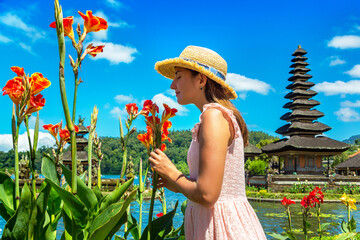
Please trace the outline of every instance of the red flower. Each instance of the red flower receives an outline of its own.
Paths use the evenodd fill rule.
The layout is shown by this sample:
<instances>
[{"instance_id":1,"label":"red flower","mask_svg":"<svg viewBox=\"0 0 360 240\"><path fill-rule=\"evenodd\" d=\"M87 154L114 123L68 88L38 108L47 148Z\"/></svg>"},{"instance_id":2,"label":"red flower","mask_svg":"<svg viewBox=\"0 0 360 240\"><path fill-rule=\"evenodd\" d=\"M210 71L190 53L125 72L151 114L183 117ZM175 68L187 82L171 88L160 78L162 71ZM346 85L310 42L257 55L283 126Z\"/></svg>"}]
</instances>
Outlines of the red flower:
<instances>
[{"instance_id":1,"label":"red flower","mask_svg":"<svg viewBox=\"0 0 360 240\"><path fill-rule=\"evenodd\" d=\"M164 152L166 149L166 144L164 143L161 145L161 149L160 150Z\"/></svg>"},{"instance_id":2,"label":"red flower","mask_svg":"<svg viewBox=\"0 0 360 240\"><path fill-rule=\"evenodd\" d=\"M285 196L281 202L281 203L286 209L289 205L294 204L296 203L290 199L287 199Z\"/></svg>"},{"instance_id":3,"label":"red flower","mask_svg":"<svg viewBox=\"0 0 360 240\"><path fill-rule=\"evenodd\" d=\"M37 94L39 95L32 95L28 103L28 107L26 113L26 114L30 114L40 110L44 107L45 103L45 100L41 94Z\"/></svg>"},{"instance_id":4,"label":"red flower","mask_svg":"<svg viewBox=\"0 0 360 240\"><path fill-rule=\"evenodd\" d=\"M163 216L164 215L161 211L161 213L156 214L156 218L157 216L158 218Z\"/></svg>"},{"instance_id":5,"label":"red flower","mask_svg":"<svg viewBox=\"0 0 360 240\"><path fill-rule=\"evenodd\" d=\"M172 141L168 136L169 133L168 130L172 125L173 124L169 121L167 121L163 124L162 129L162 133L161 140L162 142L166 140L167 140L171 143Z\"/></svg>"},{"instance_id":6,"label":"red flower","mask_svg":"<svg viewBox=\"0 0 360 240\"><path fill-rule=\"evenodd\" d=\"M62 123L60 123L53 125L54 124L43 125L43 128L48 131L49 131L49 133L53 136L55 137L53 138L57 138L57 135L59 131L59 127L61 130L61 127Z\"/></svg>"},{"instance_id":7,"label":"red flower","mask_svg":"<svg viewBox=\"0 0 360 240\"><path fill-rule=\"evenodd\" d=\"M45 79L41 73L33 73L30 78L29 81L29 82L31 86L31 90L30 90L32 95L35 95L51 85L51 83L46 77Z\"/></svg>"},{"instance_id":8,"label":"red flower","mask_svg":"<svg viewBox=\"0 0 360 240\"><path fill-rule=\"evenodd\" d=\"M64 36L68 36L71 40L75 41L74 36L73 27L72 29L73 20L73 16L68 17L64 18L63 17L64 34ZM52 22L49 27L56 28L56 22Z\"/></svg>"},{"instance_id":9,"label":"red flower","mask_svg":"<svg viewBox=\"0 0 360 240\"><path fill-rule=\"evenodd\" d=\"M96 32L101 30L105 30L108 28L107 21L100 17L97 17L92 15L92 11L88 11L87 10L86 15L79 11L78 12L84 20L84 31L86 31L86 33L92 32Z\"/></svg>"},{"instance_id":10,"label":"red flower","mask_svg":"<svg viewBox=\"0 0 360 240\"><path fill-rule=\"evenodd\" d=\"M174 108L170 108L167 104L163 104L163 105L165 109L162 115L162 122L166 122L169 118L174 117L177 111L178 110Z\"/></svg>"},{"instance_id":11,"label":"red flower","mask_svg":"<svg viewBox=\"0 0 360 240\"><path fill-rule=\"evenodd\" d=\"M157 113L159 113L159 109L157 105L150 100L146 100L143 105L143 109L141 110L141 114L145 115L143 116L148 116L150 111L154 116Z\"/></svg>"},{"instance_id":12,"label":"red flower","mask_svg":"<svg viewBox=\"0 0 360 240\"><path fill-rule=\"evenodd\" d=\"M22 77L25 76L24 68L22 67L13 66L12 68L11 66L11 70L16 73L18 77Z\"/></svg>"},{"instance_id":13,"label":"red flower","mask_svg":"<svg viewBox=\"0 0 360 240\"><path fill-rule=\"evenodd\" d=\"M21 100L25 89L23 84L22 81L23 79L20 77L15 77L12 79L8 80L6 84L3 88L2 90L4 95L8 94L10 98L15 104L19 104Z\"/></svg>"},{"instance_id":14,"label":"red flower","mask_svg":"<svg viewBox=\"0 0 360 240\"><path fill-rule=\"evenodd\" d=\"M138 112L138 108L136 104L137 103L130 103L125 106L126 108L126 110L129 115L129 116L134 115L136 115Z\"/></svg>"},{"instance_id":15,"label":"red flower","mask_svg":"<svg viewBox=\"0 0 360 240\"><path fill-rule=\"evenodd\" d=\"M67 127L66 125L65 129L59 129L60 142L69 142L70 140L70 132L67 128ZM74 128L75 132L78 132L79 130L78 126L74 125Z\"/></svg>"},{"instance_id":16,"label":"red flower","mask_svg":"<svg viewBox=\"0 0 360 240\"><path fill-rule=\"evenodd\" d=\"M145 127L147 128L147 132L144 134L140 134L137 136L138 140L140 140L149 151L150 149L150 145L152 145L153 139L152 133L153 133L151 128L149 126Z\"/></svg>"},{"instance_id":17,"label":"red flower","mask_svg":"<svg viewBox=\"0 0 360 240\"><path fill-rule=\"evenodd\" d=\"M160 119L157 117L155 117L155 124L154 121L154 117L152 116L149 116L145 117L146 121L145 121L147 125L153 129L154 129L156 124L160 124Z\"/></svg>"},{"instance_id":18,"label":"red flower","mask_svg":"<svg viewBox=\"0 0 360 240\"><path fill-rule=\"evenodd\" d=\"M88 54L92 56L92 57L96 57L96 55L102 52L103 52L103 47L104 49L105 45L99 45L101 46L92 47L87 50Z\"/></svg>"}]
</instances>

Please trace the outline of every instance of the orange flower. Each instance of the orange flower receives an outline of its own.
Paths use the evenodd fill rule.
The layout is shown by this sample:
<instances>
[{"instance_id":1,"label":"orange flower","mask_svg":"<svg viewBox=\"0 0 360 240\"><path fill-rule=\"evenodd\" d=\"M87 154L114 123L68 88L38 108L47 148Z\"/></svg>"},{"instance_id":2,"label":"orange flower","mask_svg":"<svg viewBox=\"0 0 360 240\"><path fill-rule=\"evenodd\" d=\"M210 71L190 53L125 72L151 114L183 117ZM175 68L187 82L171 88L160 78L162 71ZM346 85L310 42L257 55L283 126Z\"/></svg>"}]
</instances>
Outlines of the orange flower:
<instances>
[{"instance_id":1,"label":"orange flower","mask_svg":"<svg viewBox=\"0 0 360 240\"><path fill-rule=\"evenodd\" d=\"M126 108L126 110L129 115L129 116L134 115L136 115L138 112L138 108L136 104L137 103L130 103L125 106Z\"/></svg>"},{"instance_id":2,"label":"orange flower","mask_svg":"<svg viewBox=\"0 0 360 240\"><path fill-rule=\"evenodd\" d=\"M145 121L147 125L153 129L155 129L156 124L160 124L160 119L157 117L155 117L155 124L154 121L154 117L152 116L148 116L144 118L146 119Z\"/></svg>"},{"instance_id":3,"label":"orange flower","mask_svg":"<svg viewBox=\"0 0 360 240\"><path fill-rule=\"evenodd\" d=\"M139 134L137 137L144 145L148 150L149 152L150 148L151 143L152 145L153 140L152 133L153 133L151 128L148 125L147 127L147 132L144 134Z\"/></svg>"},{"instance_id":4,"label":"orange flower","mask_svg":"<svg viewBox=\"0 0 360 240\"><path fill-rule=\"evenodd\" d=\"M8 80L6 84L3 88L2 90L4 95L8 94L10 98L15 104L19 104L21 100L25 89L24 88L21 77L15 77L12 79Z\"/></svg>"},{"instance_id":5,"label":"orange flower","mask_svg":"<svg viewBox=\"0 0 360 240\"><path fill-rule=\"evenodd\" d=\"M46 77L45 79L41 73L33 73L30 78L29 80L30 86L31 84L31 88L30 90L32 95L35 95L51 85L51 83Z\"/></svg>"},{"instance_id":6,"label":"orange flower","mask_svg":"<svg viewBox=\"0 0 360 240\"><path fill-rule=\"evenodd\" d=\"M163 104L163 105L165 109L162 115L162 122L166 122L169 118L174 117L177 111L178 110L174 108L170 108L167 104Z\"/></svg>"},{"instance_id":7,"label":"orange flower","mask_svg":"<svg viewBox=\"0 0 360 240\"><path fill-rule=\"evenodd\" d=\"M48 132L53 136L54 136L55 139L57 139L58 131L59 133L59 127L61 130L61 125L63 124L59 123L54 125L53 124L43 125L44 130L50 131Z\"/></svg>"},{"instance_id":8,"label":"orange flower","mask_svg":"<svg viewBox=\"0 0 360 240\"><path fill-rule=\"evenodd\" d=\"M101 46L91 47L91 48L87 50L88 54L92 56L92 57L96 57L96 55L102 52L103 52L103 47L104 49L105 45L99 45Z\"/></svg>"},{"instance_id":9,"label":"orange flower","mask_svg":"<svg viewBox=\"0 0 360 240\"><path fill-rule=\"evenodd\" d=\"M162 131L161 140L162 142L166 140L168 140L171 144L172 140L168 137L169 132L168 131L169 128L171 128L172 124L170 121L166 121L163 125L162 127Z\"/></svg>"},{"instance_id":10,"label":"orange flower","mask_svg":"<svg viewBox=\"0 0 360 240\"><path fill-rule=\"evenodd\" d=\"M26 112L26 114L31 114L42 109L43 108L45 104L45 100L41 94L37 94L39 95L31 95L30 100L29 100Z\"/></svg>"},{"instance_id":11,"label":"orange flower","mask_svg":"<svg viewBox=\"0 0 360 240\"><path fill-rule=\"evenodd\" d=\"M102 30L106 30L108 26L106 20L102 19L104 18L94 16L92 15L92 11L88 11L87 10L86 15L79 11L78 12L84 20L84 31L87 33L92 32L96 32Z\"/></svg>"},{"instance_id":12,"label":"orange flower","mask_svg":"<svg viewBox=\"0 0 360 240\"><path fill-rule=\"evenodd\" d=\"M65 129L59 129L60 142L64 142L65 143L70 141L70 132L67 128L67 126L65 126ZM78 126L74 125L75 132L78 132L79 130Z\"/></svg>"},{"instance_id":13,"label":"orange flower","mask_svg":"<svg viewBox=\"0 0 360 240\"><path fill-rule=\"evenodd\" d=\"M64 36L68 36L71 40L75 41L74 34L72 26L73 22L73 16L71 16L69 17L63 18L64 34ZM56 22L52 22L49 27L56 28Z\"/></svg>"},{"instance_id":14,"label":"orange flower","mask_svg":"<svg viewBox=\"0 0 360 240\"><path fill-rule=\"evenodd\" d=\"M163 151L163 153L166 149L166 144L164 142L161 146L161 151Z\"/></svg>"},{"instance_id":15,"label":"orange flower","mask_svg":"<svg viewBox=\"0 0 360 240\"><path fill-rule=\"evenodd\" d=\"M155 112L159 113L159 109L157 105L150 100L146 100L143 105L143 109L141 110L141 114L145 116L145 117L149 115L149 111L150 112L154 115L157 113Z\"/></svg>"},{"instance_id":16,"label":"orange flower","mask_svg":"<svg viewBox=\"0 0 360 240\"><path fill-rule=\"evenodd\" d=\"M18 77L22 77L25 76L24 68L22 67L13 66L12 68L11 66L11 70L16 73Z\"/></svg>"}]
</instances>

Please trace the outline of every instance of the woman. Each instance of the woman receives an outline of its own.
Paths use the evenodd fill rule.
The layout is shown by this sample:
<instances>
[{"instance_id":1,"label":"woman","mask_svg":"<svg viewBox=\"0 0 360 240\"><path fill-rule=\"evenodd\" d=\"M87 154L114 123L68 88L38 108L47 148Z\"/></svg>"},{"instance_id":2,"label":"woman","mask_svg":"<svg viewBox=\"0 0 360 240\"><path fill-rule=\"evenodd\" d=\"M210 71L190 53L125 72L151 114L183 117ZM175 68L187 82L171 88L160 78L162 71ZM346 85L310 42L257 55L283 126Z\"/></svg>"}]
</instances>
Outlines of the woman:
<instances>
[{"instance_id":1,"label":"woman","mask_svg":"<svg viewBox=\"0 0 360 240\"><path fill-rule=\"evenodd\" d=\"M219 55L210 49L188 45L181 54L179 58L169 59L155 63L155 69L162 75L173 80L170 87L175 91L178 103L182 105L193 104L201 111L200 122L195 125L192 131L192 141L188 153L189 177L185 177L175 166L161 150L157 149L151 153L149 160L153 169L160 175L159 187L165 187L172 191L184 194L189 200L185 215L185 236L187 240L218 239L224 240L229 239L266 239L264 232L256 215L246 198L245 191L244 164L244 148L248 140L248 133L246 125L239 112L229 100L237 97L236 93L226 82L227 65L225 60Z\"/></svg>"}]
</instances>

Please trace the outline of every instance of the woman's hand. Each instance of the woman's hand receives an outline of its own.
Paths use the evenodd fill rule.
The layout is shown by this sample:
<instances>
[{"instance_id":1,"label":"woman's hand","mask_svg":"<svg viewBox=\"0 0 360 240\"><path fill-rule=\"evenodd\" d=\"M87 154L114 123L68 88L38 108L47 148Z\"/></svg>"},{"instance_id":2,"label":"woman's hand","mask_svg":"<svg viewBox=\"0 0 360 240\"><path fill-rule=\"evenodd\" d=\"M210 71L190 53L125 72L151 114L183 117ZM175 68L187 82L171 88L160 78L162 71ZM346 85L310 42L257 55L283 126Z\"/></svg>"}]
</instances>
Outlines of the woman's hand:
<instances>
[{"instance_id":1,"label":"woman's hand","mask_svg":"<svg viewBox=\"0 0 360 240\"><path fill-rule=\"evenodd\" d=\"M170 184L168 180L165 179L160 176L159 175L157 188L159 189L164 187L173 192L179 192L175 185Z\"/></svg>"}]
</instances>

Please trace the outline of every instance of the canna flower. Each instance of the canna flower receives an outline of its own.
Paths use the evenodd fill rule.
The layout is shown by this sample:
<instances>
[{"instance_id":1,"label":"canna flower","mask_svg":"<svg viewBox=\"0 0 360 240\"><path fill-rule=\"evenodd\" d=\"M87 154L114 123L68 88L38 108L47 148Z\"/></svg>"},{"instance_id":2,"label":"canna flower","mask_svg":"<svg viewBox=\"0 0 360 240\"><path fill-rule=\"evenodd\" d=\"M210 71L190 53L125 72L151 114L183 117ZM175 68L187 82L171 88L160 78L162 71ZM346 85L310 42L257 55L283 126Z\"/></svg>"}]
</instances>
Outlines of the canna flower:
<instances>
[{"instance_id":1,"label":"canna flower","mask_svg":"<svg viewBox=\"0 0 360 240\"><path fill-rule=\"evenodd\" d=\"M86 50L88 54L92 56L92 57L96 57L96 55L102 52L103 52L103 47L104 49L105 45L99 45L101 46L92 47Z\"/></svg>"},{"instance_id":2,"label":"canna flower","mask_svg":"<svg viewBox=\"0 0 360 240\"><path fill-rule=\"evenodd\" d=\"M129 116L134 115L136 115L138 112L138 108L136 104L137 103L130 103L125 106L126 110L129 115Z\"/></svg>"},{"instance_id":3,"label":"canna flower","mask_svg":"<svg viewBox=\"0 0 360 240\"><path fill-rule=\"evenodd\" d=\"M166 121L163 125L162 127L162 131L161 140L162 142L166 140L168 140L171 144L172 140L168 137L169 132L168 131L169 128L171 128L172 124L170 121Z\"/></svg>"},{"instance_id":4,"label":"canna flower","mask_svg":"<svg viewBox=\"0 0 360 240\"><path fill-rule=\"evenodd\" d=\"M43 98L42 94L37 94L39 95L32 95L29 100L26 112L26 114L31 114L40 110L44 107L45 103L45 99Z\"/></svg>"},{"instance_id":5,"label":"canna flower","mask_svg":"<svg viewBox=\"0 0 360 240\"><path fill-rule=\"evenodd\" d=\"M51 85L51 83L46 77L45 79L41 73L33 73L30 78L29 81L31 87L30 91L32 95L35 95Z\"/></svg>"},{"instance_id":6,"label":"canna flower","mask_svg":"<svg viewBox=\"0 0 360 240\"><path fill-rule=\"evenodd\" d=\"M144 134L140 134L137 136L138 140L140 140L148 150L149 152L150 148L151 143L152 145L153 139L152 134L152 130L148 125L147 127L147 132Z\"/></svg>"},{"instance_id":7,"label":"canna flower","mask_svg":"<svg viewBox=\"0 0 360 240\"><path fill-rule=\"evenodd\" d=\"M80 15L84 20L84 31L87 33L92 32L96 32L101 30L105 30L108 28L107 21L100 17L97 17L92 15L92 11L86 11L86 15L79 11L78 12Z\"/></svg>"},{"instance_id":8,"label":"canna flower","mask_svg":"<svg viewBox=\"0 0 360 240\"><path fill-rule=\"evenodd\" d=\"M162 115L162 121L163 123L167 121L169 118L174 117L177 111L178 110L174 108L170 108L167 104L163 104L163 105L165 109Z\"/></svg>"},{"instance_id":9,"label":"canna flower","mask_svg":"<svg viewBox=\"0 0 360 240\"><path fill-rule=\"evenodd\" d=\"M11 70L15 73L16 73L18 77L24 77L25 75L24 68L22 67L13 66L12 68L11 66Z\"/></svg>"},{"instance_id":10,"label":"canna flower","mask_svg":"<svg viewBox=\"0 0 360 240\"><path fill-rule=\"evenodd\" d=\"M163 216L164 215L161 211L161 213L156 214L156 218L157 216L158 218Z\"/></svg>"},{"instance_id":11,"label":"canna flower","mask_svg":"<svg viewBox=\"0 0 360 240\"><path fill-rule=\"evenodd\" d=\"M68 36L74 43L75 41L74 34L72 26L73 22L73 16L71 16L69 17L63 18L64 34L64 36ZM56 28L56 22L52 22L49 27Z\"/></svg>"},{"instance_id":12,"label":"canna flower","mask_svg":"<svg viewBox=\"0 0 360 240\"><path fill-rule=\"evenodd\" d=\"M54 124L43 125L43 129L49 131L49 132L57 141L57 137L59 130L60 128L61 130L61 127L62 123L60 123L53 125Z\"/></svg>"},{"instance_id":13,"label":"canna flower","mask_svg":"<svg viewBox=\"0 0 360 240\"><path fill-rule=\"evenodd\" d=\"M67 128L67 126L65 126L65 129L59 129L60 142L64 142L65 143L70 141L70 132ZM74 125L75 132L78 132L79 130L78 126Z\"/></svg>"},{"instance_id":14,"label":"canna flower","mask_svg":"<svg viewBox=\"0 0 360 240\"><path fill-rule=\"evenodd\" d=\"M166 144L164 143L161 145L161 149L160 150L164 152L166 149Z\"/></svg>"},{"instance_id":15,"label":"canna flower","mask_svg":"<svg viewBox=\"0 0 360 240\"><path fill-rule=\"evenodd\" d=\"M150 116L145 117L146 121L145 121L147 125L151 127L153 129L155 129L155 126L158 124L160 124L160 119L156 116L157 117ZM154 121L155 118L155 123Z\"/></svg>"},{"instance_id":16,"label":"canna flower","mask_svg":"<svg viewBox=\"0 0 360 240\"><path fill-rule=\"evenodd\" d=\"M357 209L355 204L356 202L356 200L352 198L351 198L344 193L340 199L342 203L346 205L347 207L351 207L349 208L355 210Z\"/></svg>"},{"instance_id":17,"label":"canna flower","mask_svg":"<svg viewBox=\"0 0 360 240\"><path fill-rule=\"evenodd\" d=\"M143 105L143 109L141 110L141 114L145 116L145 117L149 115L149 113L152 113L154 115L157 113L159 113L159 109L157 105L150 100L146 100Z\"/></svg>"},{"instance_id":18,"label":"canna flower","mask_svg":"<svg viewBox=\"0 0 360 240\"><path fill-rule=\"evenodd\" d=\"M19 104L22 98L23 94L25 90L22 80L24 80L20 77L15 77L12 79L8 80L6 84L3 88L2 90L4 95L8 94L10 98L15 104Z\"/></svg>"},{"instance_id":19,"label":"canna flower","mask_svg":"<svg viewBox=\"0 0 360 240\"><path fill-rule=\"evenodd\" d=\"M287 199L285 196L281 202L281 203L286 209L289 205L294 204L296 203L290 199Z\"/></svg>"},{"instance_id":20,"label":"canna flower","mask_svg":"<svg viewBox=\"0 0 360 240\"><path fill-rule=\"evenodd\" d=\"M310 196L312 195L307 195L309 196L304 196L304 197L301 202L301 204L304 208L308 209L306 208L311 208L315 207L315 203L312 197Z\"/></svg>"}]
</instances>

